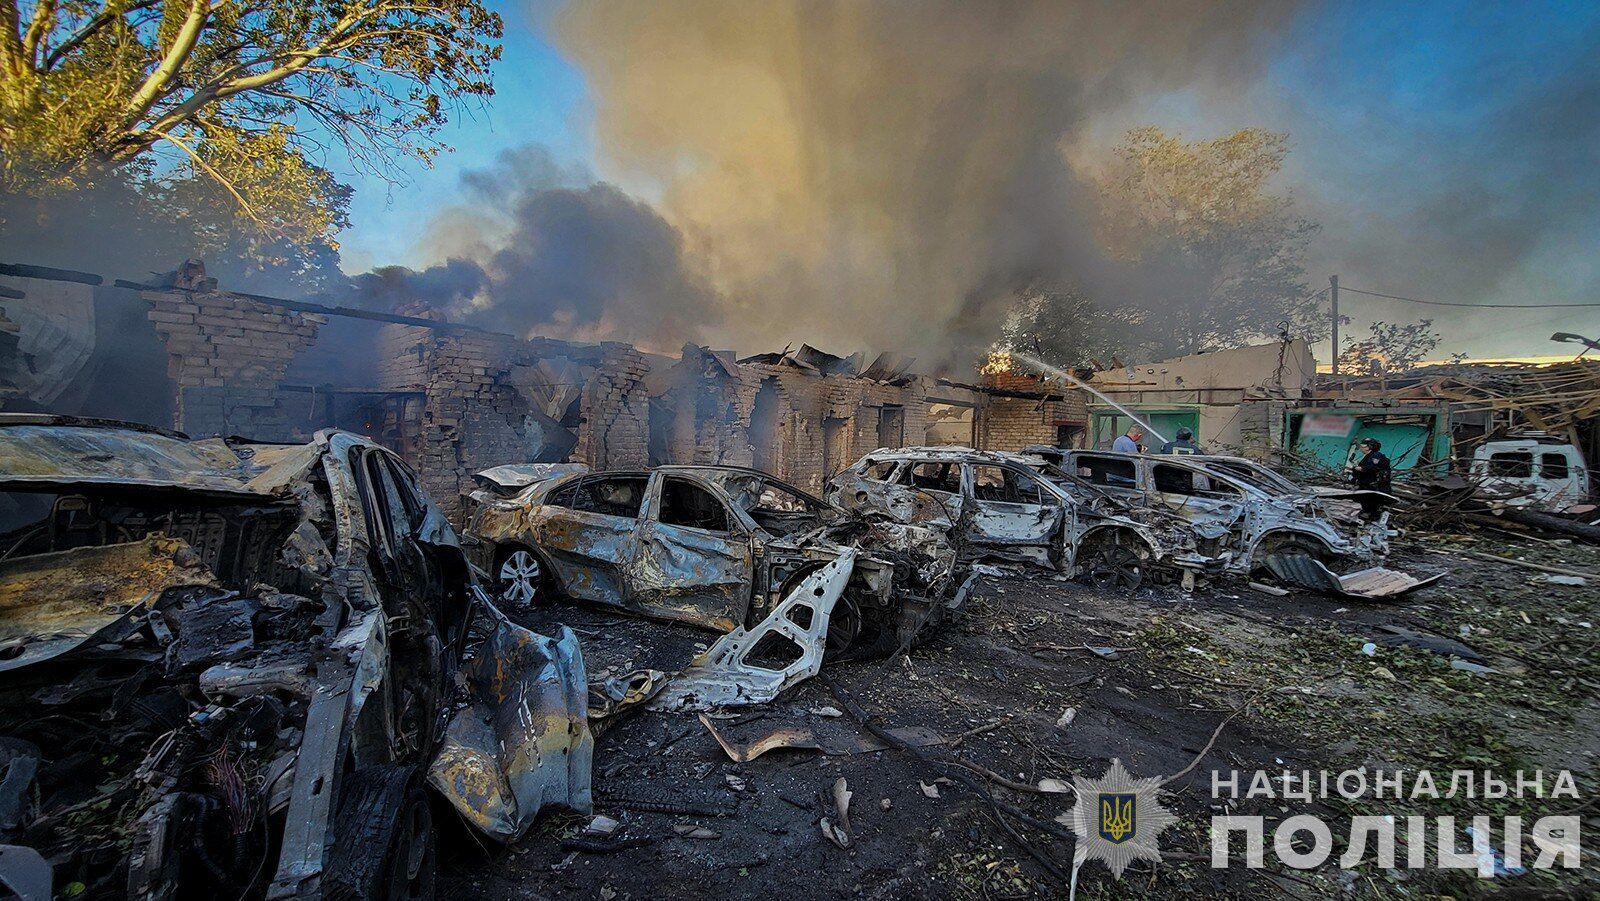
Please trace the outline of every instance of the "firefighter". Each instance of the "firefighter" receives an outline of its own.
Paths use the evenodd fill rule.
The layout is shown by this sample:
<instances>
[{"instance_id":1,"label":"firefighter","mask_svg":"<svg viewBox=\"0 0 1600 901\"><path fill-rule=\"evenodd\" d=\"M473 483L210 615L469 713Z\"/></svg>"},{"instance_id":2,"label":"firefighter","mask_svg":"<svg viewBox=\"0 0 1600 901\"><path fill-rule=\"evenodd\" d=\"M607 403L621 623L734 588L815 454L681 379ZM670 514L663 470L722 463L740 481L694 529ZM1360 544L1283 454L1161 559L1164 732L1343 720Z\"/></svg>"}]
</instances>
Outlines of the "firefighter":
<instances>
[{"instance_id":1,"label":"firefighter","mask_svg":"<svg viewBox=\"0 0 1600 901\"><path fill-rule=\"evenodd\" d=\"M1193 440L1193 432L1186 427L1178 429L1175 439L1165 442L1161 449L1161 454L1192 455L1199 454L1200 450Z\"/></svg>"}]
</instances>

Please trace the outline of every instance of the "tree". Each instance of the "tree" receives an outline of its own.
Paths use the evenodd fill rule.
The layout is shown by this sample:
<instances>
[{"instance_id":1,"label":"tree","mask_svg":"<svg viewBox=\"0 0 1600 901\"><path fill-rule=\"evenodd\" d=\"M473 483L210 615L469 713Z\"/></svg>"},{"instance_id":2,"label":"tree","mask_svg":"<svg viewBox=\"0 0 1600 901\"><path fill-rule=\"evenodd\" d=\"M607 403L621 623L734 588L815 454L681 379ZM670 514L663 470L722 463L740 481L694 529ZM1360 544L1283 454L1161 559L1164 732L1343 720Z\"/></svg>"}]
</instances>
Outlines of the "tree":
<instances>
[{"instance_id":1,"label":"tree","mask_svg":"<svg viewBox=\"0 0 1600 901\"><path fill-rule=\"evenodd\" d=\"M1368 338L1350 345L1339 354L1340 371L1354 375L1395 375L1409 371L1425 360L1441 341L1440 334L1432 330L1432 319L1423 319L1411 324L1392 324L1379 321L1371 324Z\"/></svg>"},{"instance_id":2,"label":"tree","mask_svg":"<svg viewBox=\"0 0 1600 901\"><path fill-rule=\"evenodd\" d=\"M1253 127L1213 140L1187 143L1152 126L1131 130L1115 152L1116 161L1100 181L1103 218L1101 240L1114 260L1145 268L1156 281L1143 299L1172 351L1182 353L1232 345L1276 333L1284 320L1295 334L1319 339L1324 328L1316 300L1309 299L1302 259L1315 225L1295 214L1291 198L1269 192L1271 179L1280 171L1288 150L1287 135Z\"/></svg>"},{"instance_id":3,"label":"tree","mask_svg":"<svg viewBox=\"0 0 1600 901\"><path fill-rule=\"evenodd\" d=\"M1096 184L1101 217L1098 239L1111 265L1096 277L1096 285L1035 286L1019 297L1020 320L1053 325L1058 358L1072 366L1114 352L1125 359L1149 359L1235 346L1287 332L1316 341L1328 331L1318 298L1309 295L1302 260L1315 225L1295 214L1291 198L1270 191L1288 150L1287 136L1252 127L1211 141L1186 142L1151 126L1130 130ZM1049 347L1051 339L1037 327L1024 337ZM1092 310L1094 321L1081 318Z\"/></svg>"},{"instance_id":4,"label":"tree","mask_svg":"<svg viewBox=\"0 0 1600 901\"><path fill-rule=\"evenodd\" d=\"M500 52L501 19L478 0L268 0L248 4L227 0L33 0L0 0L0 193L37 197L52 188L92 188L114 180L156 187L169 200L196 196L195 181L218 187L262 245L299 246L327 242L343 223L343 188L316 159L333 154L379 176L393 176L401 158L428 162L442 149L436 139L451 103L492 94L488 71Z\"/></svg>"}]
</instances>

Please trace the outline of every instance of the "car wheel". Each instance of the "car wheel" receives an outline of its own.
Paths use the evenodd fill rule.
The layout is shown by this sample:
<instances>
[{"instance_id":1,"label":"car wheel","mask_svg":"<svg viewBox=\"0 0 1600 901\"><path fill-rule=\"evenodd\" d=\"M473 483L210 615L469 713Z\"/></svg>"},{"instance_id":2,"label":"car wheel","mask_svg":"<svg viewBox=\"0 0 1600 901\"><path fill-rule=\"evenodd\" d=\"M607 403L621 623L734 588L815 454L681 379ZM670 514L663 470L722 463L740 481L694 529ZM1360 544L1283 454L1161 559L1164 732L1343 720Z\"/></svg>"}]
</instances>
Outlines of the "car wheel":
<instances>
[{"instance_id":1,"label":"car wheel","mask_svg":"<svg viewBox=\"0 0 1600 901\"><path fill-rule=\"evenodd\" d=\"M428 799L416 767L379 765L349 773L343 788L339 815L335 821L335 845L325 881L327 897L343 901L431 901L435 894L436 860L435 831Z\"/></svg>"},{"instance_id":2,"label":"car wheel","mask_svg":"<svg viewBox=\"0 0 1600 901\"><path fill-rule=\"evenodd\" d=\"M1104 589L1119 589L1131 591L1139 587L1144 577L1144 563L1133 550L1116 543L1102 543L1091 560L1089 571L1090 581L1097 587Z\"/></svg>"},{"instance_id":3,"label":"car wheel","mask_svg":"<svg viewBox=\"0 0 1600 901\"><path fill-rule=\"evenodd\" d=\"M828 632L825 637L824 659L829 660L837 660L853 648L863 629L861 612L857 604L847 596L841 596L836 603L830 615Z\"/></svg>"},{"instance_id":4,"label":"car wheel","mask_svg":"<svg viewBox=\"0 0 1600 901\"><path fill-rule=\"evenodd\" d=\"M514 548L502 556L497 572L496 599L511 608L522 609L532 605L543 588L543 572L540 560L533 552L525 548Z\"/></svg>"}]
</instances>

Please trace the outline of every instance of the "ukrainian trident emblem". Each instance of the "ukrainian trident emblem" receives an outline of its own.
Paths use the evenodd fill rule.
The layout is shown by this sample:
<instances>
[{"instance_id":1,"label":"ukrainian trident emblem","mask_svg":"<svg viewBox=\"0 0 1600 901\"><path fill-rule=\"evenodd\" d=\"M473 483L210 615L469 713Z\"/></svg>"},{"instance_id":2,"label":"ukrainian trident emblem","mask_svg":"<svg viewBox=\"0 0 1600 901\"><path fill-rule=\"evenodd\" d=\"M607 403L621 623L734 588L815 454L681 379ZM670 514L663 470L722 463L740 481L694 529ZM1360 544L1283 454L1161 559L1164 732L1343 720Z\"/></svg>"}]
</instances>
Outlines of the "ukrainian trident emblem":
<instances>
[{"instance_id":1,"label":"ukrainian trident emblem","mask_svg":"<svg viewBox=\"0 0 1600 901\"><path fill-rule=\"evenodd\" d=\"M1102 859L1118 878L1130 862L1137 858L1160 861L1158 836L1162 829L1176 822L1177 818L1160 804L1158 794L1163 781L1160 777L1135 778L1114 758L1107 772L1101 779L1073 778L1077 802L1071 812L1057 819L1071 826L1078 838L1075 866L1090 858Z\"/></svg>"},{"instance_id":2,"label":"ukrainian trident emblem","mask_svg":"<svg viewBox=\"0 0 1600 901\"><path fill-rule=\"evenodd\" d=\"M1098 830L1100 837L1115 844L1120 844L1135 837L1137 832L1137 793L1103 792L1098 794L1099 806Z\"/></svg>"}]
</instances>

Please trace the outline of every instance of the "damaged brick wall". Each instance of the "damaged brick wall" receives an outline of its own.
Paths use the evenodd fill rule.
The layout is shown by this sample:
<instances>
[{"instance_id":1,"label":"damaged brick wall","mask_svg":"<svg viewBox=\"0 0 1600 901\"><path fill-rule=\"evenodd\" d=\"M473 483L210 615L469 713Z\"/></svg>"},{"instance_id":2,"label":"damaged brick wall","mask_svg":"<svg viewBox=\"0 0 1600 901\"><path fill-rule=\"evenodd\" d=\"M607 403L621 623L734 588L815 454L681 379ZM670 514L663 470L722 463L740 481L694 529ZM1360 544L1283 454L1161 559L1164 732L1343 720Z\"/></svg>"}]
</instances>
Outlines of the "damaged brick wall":
<instances>
[{"instance_id":1,"label":"damaged brick wall","mask_svg":"<svg viewBox=\"0 0 1600 901\"><path fill-rule=\"evenodd\" d=\"M421 326L385 325L378 338L379 362L378 387L390 390L420 390L425 394L421 426L415 452L404 453L428 490L445 509L454 513L473 473L500 463L527 460L526 399L506 381L523 343L510 336L476 332L441 332Z\"/></svg>"},{"instance_id":2,"label":"damaged brick wall","mask_svg":"<svg viewBox=\"0 0 1600 901\"><path fill-rule=\"evenodd\" d=\"M1015 451L1034 444L1056 445L1058 438L1058 427L1064 425L1080 426L1086 421L1087 410L1080 391L1068 391L1063 400L988 396L978 408L976 428L980 450Z\"/></svg>"},{"instance_id":3,"label":"damaged brick wall","mask_svg":"<svg viewBox=\"0 0 1600 901\"><path fill-rule=\"evenodd\" d=\"M278 388L292 358L313 343L326 318L317 314L298 312L211 288L201 269L194 288L176 287L170 290L141 292L141 298L151 306L148 315L168 352L168 375L175 388L174 427L195 436L240 435L266 440L291 440L305 436L296 435L280 403Z\"/></svg>"}]
</instances>

